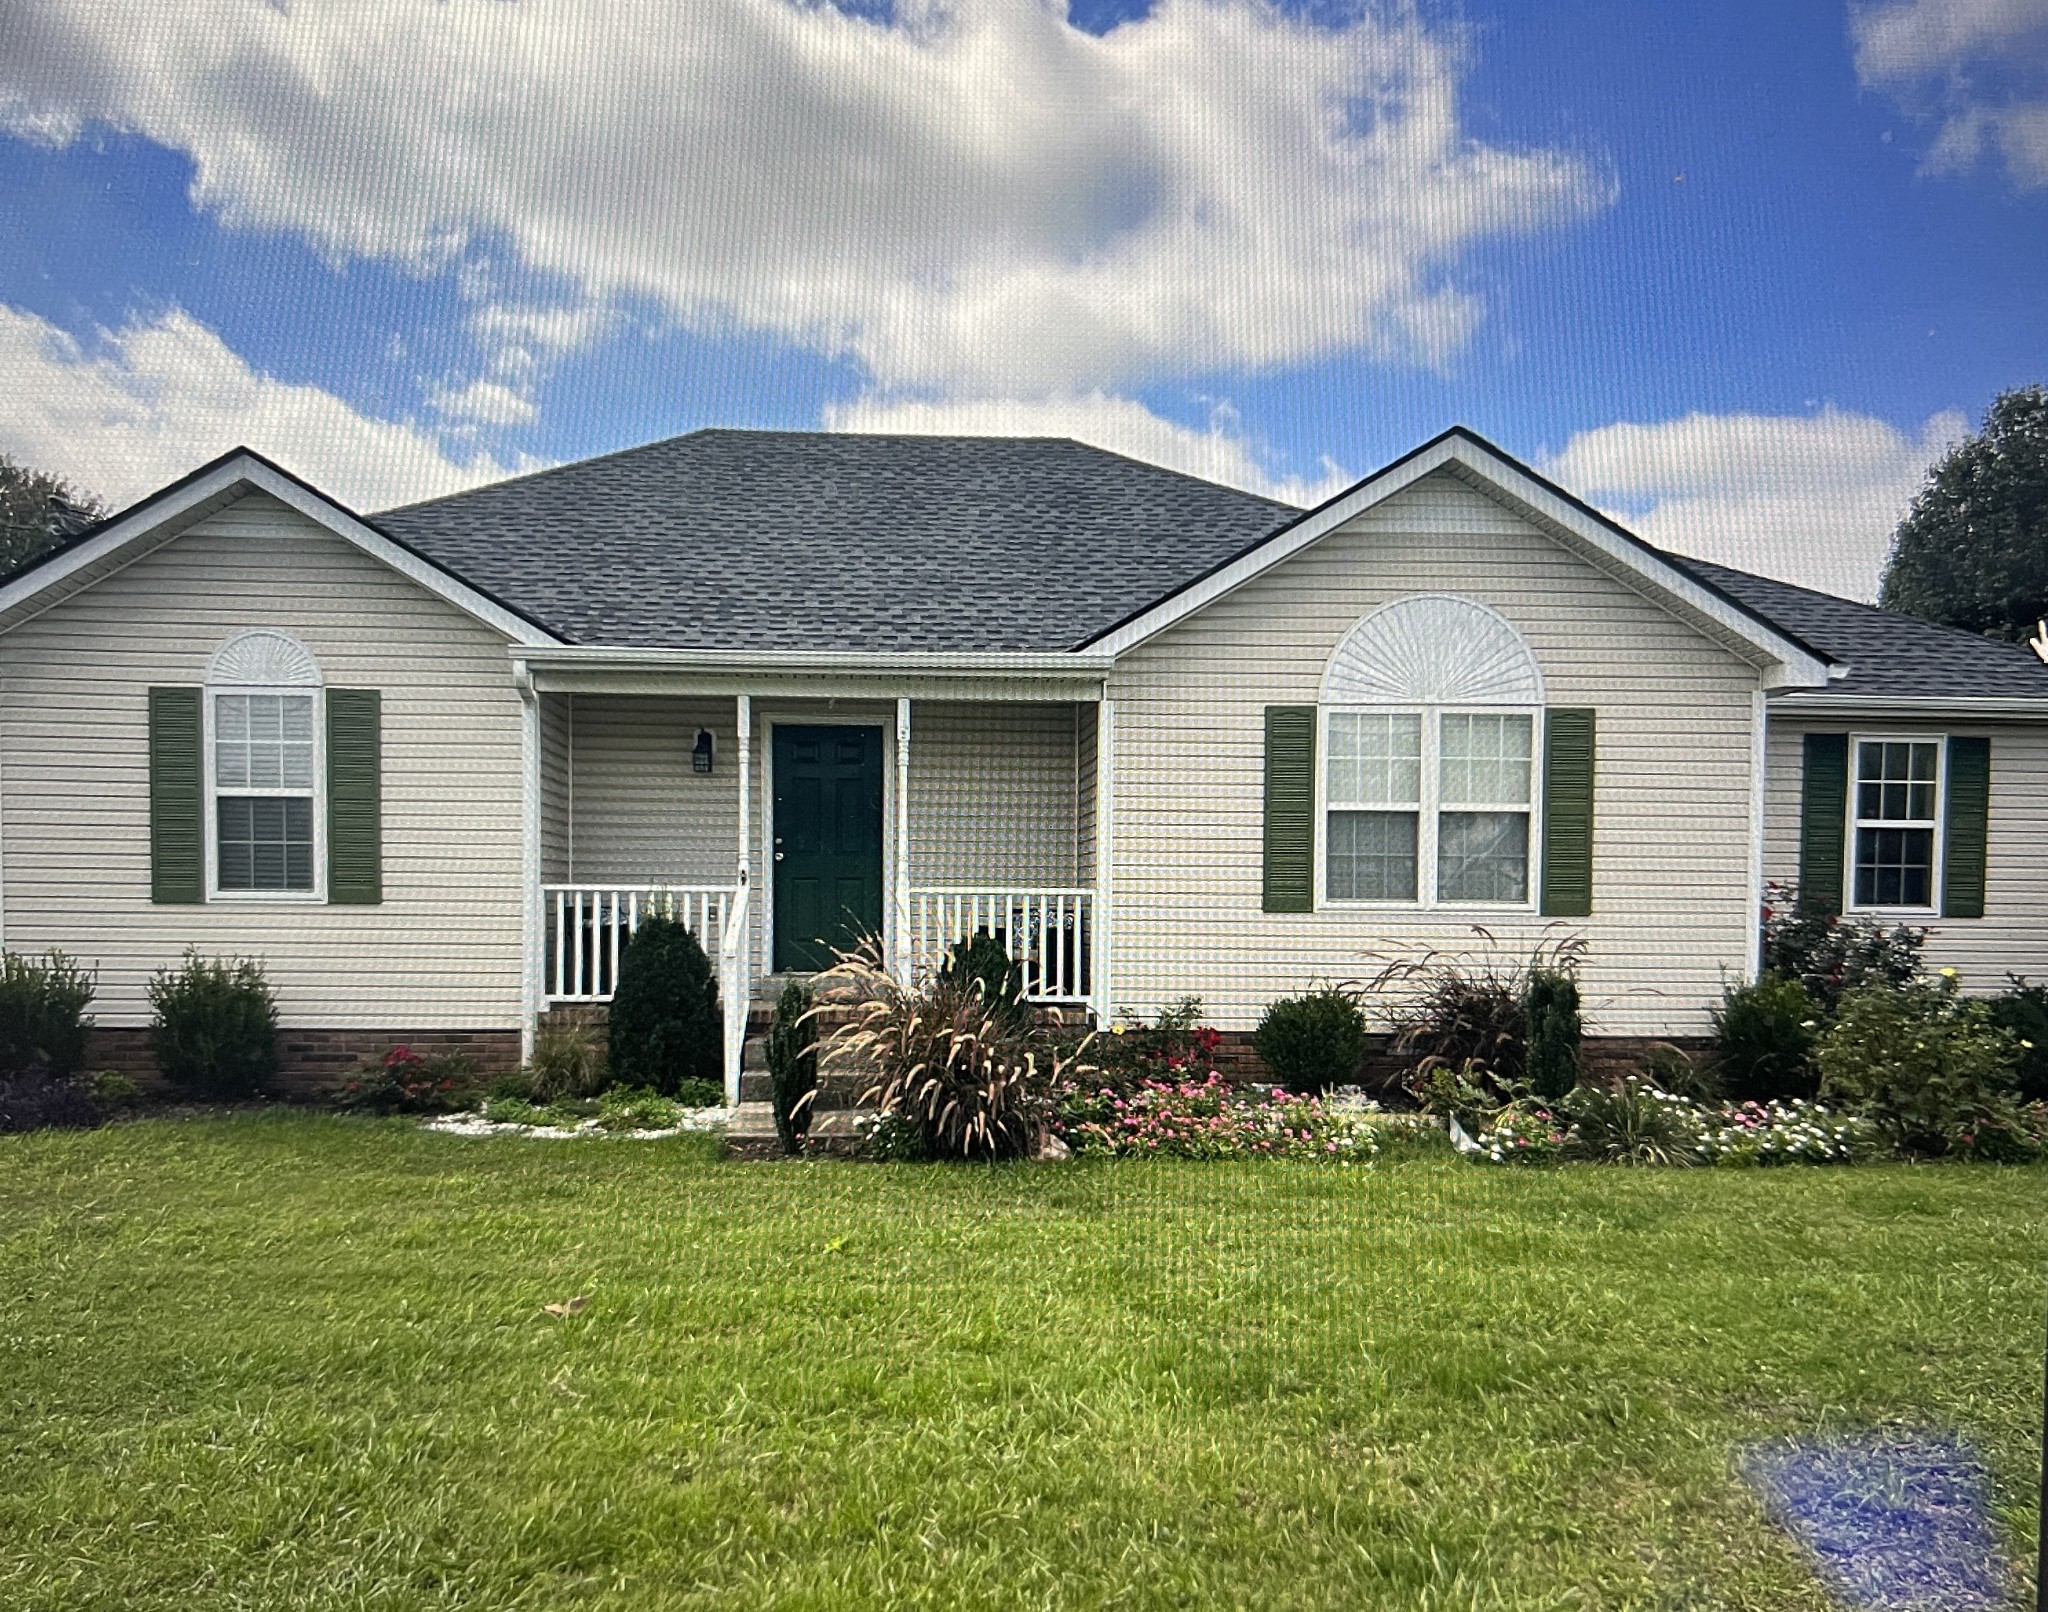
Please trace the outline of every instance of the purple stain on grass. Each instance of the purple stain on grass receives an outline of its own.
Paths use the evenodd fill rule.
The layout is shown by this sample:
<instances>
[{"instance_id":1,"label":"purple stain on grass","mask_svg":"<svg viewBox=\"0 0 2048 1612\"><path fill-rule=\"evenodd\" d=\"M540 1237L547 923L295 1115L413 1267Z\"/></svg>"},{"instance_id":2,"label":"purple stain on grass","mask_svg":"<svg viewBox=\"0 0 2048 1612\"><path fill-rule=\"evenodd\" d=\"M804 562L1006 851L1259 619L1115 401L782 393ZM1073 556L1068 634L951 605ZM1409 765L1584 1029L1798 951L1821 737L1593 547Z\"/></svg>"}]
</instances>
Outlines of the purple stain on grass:
<instances>
[{"instance_id":1,"label":"purple stain on grass","mask_svg":"<svg viewBox=\"0 0 2048 1612\"><path fill-rule=\"evenodd\" d=\"M1893 1431L1754 1447L1742 1456L1741 1472L1760 1495L1770 1517L1802 1543L1816 1560L1821 1577L1849 1607L1880 1612L1997 1612L2013 1607L2016 1581L1998 1545L1988 1513L1986 1471L1977 1455L1958 1438Z\"/></svg>"}]
</instances>

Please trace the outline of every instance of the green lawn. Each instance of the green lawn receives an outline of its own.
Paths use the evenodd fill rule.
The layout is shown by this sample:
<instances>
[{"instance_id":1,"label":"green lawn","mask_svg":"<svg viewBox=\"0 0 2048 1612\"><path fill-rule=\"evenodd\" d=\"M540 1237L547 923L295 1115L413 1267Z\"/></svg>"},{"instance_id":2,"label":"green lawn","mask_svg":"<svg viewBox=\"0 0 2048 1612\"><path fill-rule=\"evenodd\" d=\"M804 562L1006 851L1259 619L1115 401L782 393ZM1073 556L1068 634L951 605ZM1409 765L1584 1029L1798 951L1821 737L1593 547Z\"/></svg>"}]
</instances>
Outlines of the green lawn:
<instances>
[{"instance_id":1,"label":"green lawn","mask_svg":"<svg viewBox=\"0 0 2048 1612\"><path fill-rule=\"evenodd\" d=\"M2018 1556L2031 1536L2048 1252L2048 1170L1898 1167L1757 1172L1491 1171L1430 1157L1354 1173L1295 1166L1055 1165L998 1170L719 1162L701 1144L449 1139L394 1124L278 1115L0 1139L0 1607L25 1609L798 1606L1811 1607L1827 1602L1731 1475L1731 1453L1751 1439L1892 1420L1964 1430L1994 1462L2000 1523ZM541 1306L587 1293L581 1314L551 1318Z\"/></svg>"}]
</instances>

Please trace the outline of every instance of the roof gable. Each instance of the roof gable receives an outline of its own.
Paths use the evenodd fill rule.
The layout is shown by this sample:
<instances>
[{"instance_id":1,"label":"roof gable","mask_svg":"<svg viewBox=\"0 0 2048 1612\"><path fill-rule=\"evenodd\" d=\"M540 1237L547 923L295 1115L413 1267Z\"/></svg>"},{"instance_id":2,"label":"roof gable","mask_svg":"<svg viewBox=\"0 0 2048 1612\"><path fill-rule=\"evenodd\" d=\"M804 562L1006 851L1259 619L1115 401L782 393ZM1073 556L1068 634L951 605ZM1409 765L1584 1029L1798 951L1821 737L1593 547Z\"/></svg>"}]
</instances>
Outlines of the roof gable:
<instances>
[{"instance_id":1,"label":"roof gable","mask_svg":"<svg viewBox=\"0 0 2048 1612\"><path fill-rule=\"evenodd\" d=\"M521 612L466 581L251 450L239 447L74 537L0 584L0 633L4 633L170 541L210 515L252 491L266 493L518 644L540 646L560 641Z\"/></svg>"},{"instance_id":2,"label":"roof gable","mask_svg":"<svg viewBox=\"0 0 2048 1612\"><path fill-rule=\"evenodd\" d=\"M1454 428L1140 609L1087 642L1086 647L1113 654L1124 653L1235 590L1427 476L1446 471L1505 504L1575 553L1764 668L1767 687L1818 687L1828 683L1830 658L1708 580L1694 574L1471 432Z\"/></svg>"}]
</instances>

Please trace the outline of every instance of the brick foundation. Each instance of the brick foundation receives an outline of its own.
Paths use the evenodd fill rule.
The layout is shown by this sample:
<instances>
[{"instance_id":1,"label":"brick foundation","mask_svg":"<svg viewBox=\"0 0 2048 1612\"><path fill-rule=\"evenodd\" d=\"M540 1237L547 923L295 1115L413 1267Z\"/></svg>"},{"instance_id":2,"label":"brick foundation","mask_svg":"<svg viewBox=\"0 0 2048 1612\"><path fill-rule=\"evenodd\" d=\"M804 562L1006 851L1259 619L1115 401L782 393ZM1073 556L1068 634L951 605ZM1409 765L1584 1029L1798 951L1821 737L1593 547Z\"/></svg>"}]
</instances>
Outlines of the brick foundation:
<instances>
[{"instance_id":1,"label":"brick foundation","mask_svg":"<svg viewBox=\"0 0 2048 1612\"><path fill-rule=\"evenodd\" d=\"M514 1068L520 1063L521 1039L519 1029L459 1030L349 1030L283 1027L277 1032L280 1069L271 1089L287 1097L315 1097L338 1082L344 1070L363 1060L380 1060L393 1046L406 1045L423 1054L462 1052L484 1072ZM116 1069L150 1091L167 1091L147 1046L148 1031L137 1028L95 1028L88 1041L88 1069Z\"/></svg>"},{"instance_id":2,"label":"brick foundation","mask_svg":"<svg viewBox=\"0 0 2048 1612\"><path fill-rule=\"evenodd\" d=\"M1585 1037L1581 1045L1581 1067L1586 1076L1597 1082L1609 1082L1636 1071L1654 1047L1671 1046L1696 1059L1710 1050L1710 1040L1700 1037L1635 1037L1594 1035ZM1233 1082L1268 1082L1273 1077L1252 1046L1250 1032L1224 1030L1213 1061L1215 1068ZM1389 1053L1386 1036L1371 1036L1359 1079L1369 1090L1396 1084L1414 1061Z\"/></svg>"}]
</instances>

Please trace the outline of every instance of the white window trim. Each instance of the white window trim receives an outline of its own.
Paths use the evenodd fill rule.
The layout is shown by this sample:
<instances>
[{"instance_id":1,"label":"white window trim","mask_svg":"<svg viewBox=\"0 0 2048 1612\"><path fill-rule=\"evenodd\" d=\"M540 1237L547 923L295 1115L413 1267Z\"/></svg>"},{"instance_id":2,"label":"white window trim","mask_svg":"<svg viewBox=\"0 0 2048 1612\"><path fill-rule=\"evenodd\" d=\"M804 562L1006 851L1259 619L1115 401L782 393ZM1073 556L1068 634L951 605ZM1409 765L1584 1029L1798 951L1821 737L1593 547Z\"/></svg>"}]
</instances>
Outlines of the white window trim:
<instances>
[{"instance_id":1,"label":"white window trim","mask_svg":"<svg viewBox=\"0 0 2048 1612\"><path fill-rule=\"evenodd\" d=\"M1947 734L1883 732L1850 732L1849 743L1843 878L1843 912L1889 917L1920 919L1940 915L1943 884L1946 832ZM1867 821L1870 826L1919 827L1927 820L1864 820L1859 811L1860 749L1866 743L1930 744L1935 748L1934 805L1928 905L1864 905L1856 902L1857 843L1860 830Z\"/></svg>"},{"instance_id":2,"label":"white window trim","mask_svg":"<svg viewBox=\"0 0 2048 1612\"><path fill-rule=\"evenodd\" d=\"M324 905L327 898L327 868L325 688L317 684L261 685L218 683L205 686L202 707L204 789L204 839L206 890L209 903L276 905ZM215 702L220 695L285 695L311 698L312 704L312 762L313 882L310 890L221 890L218 881L217 769L215 749ZM254 795L290 796L301 793L295 790L229 789L229 796Z\"/></svg>"},{"instance_id":3,"label":"white window trim","mask_svg":"<svg viewBox=\"0 0 2048 1612\"><path fill-rule=\"evenodd\" d=\"M1546 708L1488 703L1438 703L1409 705L1391 704L1338 704L1318 706L1314 801L1315 907L1319 910L1445 911L1463 914L1535 914L1540 907L1544 746L1546 742ZM1328 787L1330 717L1335 713L1414 714L1420 717L1422 733L1417 841L1417 895L1416 899L1334 898L1328 892L1327 832L1329 812ZM1531 770L1526 891L1523 902L1438 900L1437 895L1437 815L1444 810L1497 810L1501 807L1444 805L1440 797L1441 716L1451 713L1530 716L1531 720ZM1356 807L1355 809L1399 811L1404 807Z\"/></svg>"}]
</instances>

